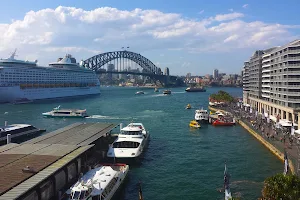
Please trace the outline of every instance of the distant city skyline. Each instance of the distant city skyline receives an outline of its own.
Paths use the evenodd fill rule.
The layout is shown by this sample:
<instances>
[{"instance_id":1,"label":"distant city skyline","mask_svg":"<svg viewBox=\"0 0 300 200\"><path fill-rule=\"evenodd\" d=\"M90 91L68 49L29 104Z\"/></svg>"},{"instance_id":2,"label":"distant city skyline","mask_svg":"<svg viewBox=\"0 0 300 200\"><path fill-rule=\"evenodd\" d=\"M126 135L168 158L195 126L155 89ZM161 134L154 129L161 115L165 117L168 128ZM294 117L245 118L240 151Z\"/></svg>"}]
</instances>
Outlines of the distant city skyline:
<instances>
[{"instance_id":1,"label":"distant city skyline","mask_svg":"<svg viewBox=\"0 0 300 200\"><path fill-rule=\"evenodd\" d=\"M234 74L240 74L244 61L248 60L251 53L257 50L280 45L300 38L300 25L298 18L299 1L294 0L281 4L268 0L263 3L259 0L238 2L233 0L223 1L194 1L187 7L186 2L166 0L163 4L159 0L147 1L132 0L129 3L115 0L104 0L97 2L90 0L83 1L59 0L46 1L30 0L23 4L16 0L11 0L4 3L0 15L0 30L2 34L0 38L0 58L7 58L12 51L17 48L18 59L38 60L40 65L47 65L68 53L72 54L77 60L86 59L102 52L117 51L124 47L128 50L139 53L149 59L164 71L167 66L171 75L186 75L188 71L193 75L199 75L212 74L212 69L218 69L219 73Z\"/></svg>"}]
</instances>

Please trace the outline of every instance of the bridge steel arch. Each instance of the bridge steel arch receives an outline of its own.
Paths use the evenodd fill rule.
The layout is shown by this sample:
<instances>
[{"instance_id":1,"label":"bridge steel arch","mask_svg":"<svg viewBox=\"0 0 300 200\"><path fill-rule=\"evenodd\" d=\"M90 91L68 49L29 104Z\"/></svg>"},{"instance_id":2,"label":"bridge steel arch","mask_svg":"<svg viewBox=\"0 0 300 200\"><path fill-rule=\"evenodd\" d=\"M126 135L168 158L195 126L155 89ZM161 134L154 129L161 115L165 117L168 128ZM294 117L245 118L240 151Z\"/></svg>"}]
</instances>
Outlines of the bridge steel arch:
<instances>
[{"instance_id":1,"label":"bridge steel arch","mask_svg":"<svg viewBox=\"0 0 300 200\"><path fill-rule=\"evenodd\" d=\"M160 68L158 67L148 59L140 54L129 51L120 51L108 52L96 55L84 61L83 62L84 66L96 72L100 71L101 67L113 60L121 58L125 58L133 61L139 65L143 69L143 73L147 74L158 75L163 75L163 74Z\"/></svg>"}]
</instances>

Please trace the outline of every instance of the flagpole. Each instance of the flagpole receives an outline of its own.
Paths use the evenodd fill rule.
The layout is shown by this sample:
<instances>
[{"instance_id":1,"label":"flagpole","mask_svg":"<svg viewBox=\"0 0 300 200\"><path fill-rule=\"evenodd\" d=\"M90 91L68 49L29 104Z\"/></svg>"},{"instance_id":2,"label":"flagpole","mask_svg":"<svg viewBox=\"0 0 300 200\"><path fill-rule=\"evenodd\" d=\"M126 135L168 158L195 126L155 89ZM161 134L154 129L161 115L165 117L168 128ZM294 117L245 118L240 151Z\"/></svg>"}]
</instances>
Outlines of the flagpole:
<instances>
[{"instance_id":1,"label":"flagpole","mask_svg":"<svg viewBox=\"0 0 300 200\"><path fill-rule=\"evenodd\" d=\"M142 191L141 182L139 182L139 200L143 200L143 196Z\"/></svg>"}]
</instances>

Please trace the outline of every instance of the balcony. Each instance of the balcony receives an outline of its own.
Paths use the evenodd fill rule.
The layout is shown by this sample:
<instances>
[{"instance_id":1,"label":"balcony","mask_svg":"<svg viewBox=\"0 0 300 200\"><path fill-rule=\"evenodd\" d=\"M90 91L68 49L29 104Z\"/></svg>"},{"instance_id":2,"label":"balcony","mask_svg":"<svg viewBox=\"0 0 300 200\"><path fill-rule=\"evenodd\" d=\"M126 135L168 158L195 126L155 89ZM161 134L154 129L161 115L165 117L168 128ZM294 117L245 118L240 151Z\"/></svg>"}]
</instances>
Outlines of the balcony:
<instances>
[{"instance_id":1,"label":"balcony","mask_svg":"<svg viewBox=\"0 0 300 200\"><path fill-rule=\"evenodd\" d=\"M262 88L270 88L270 85L268 84L264 84L263 83Z\"/></svg>"},{"instance_id":2,"label":"balcony","mask_svg":"<svg viewBox=\"0 0 300 200\"><path fill-rule=\"evenodd\" d=\"M268 74L264 74L263 76L262 74L262 78L270 77L272 75Z\"/></svg>"},{"instance_id":3,"label":"balcony","mask_svg":"<svg viewBox=\"0 0 300 200\"><path fill-rule=\"evenodd\" d=\"M265 69L261 71L263 72L261 73L267 73L272 71L269 69Z\"/></svg>"}]
</instances>

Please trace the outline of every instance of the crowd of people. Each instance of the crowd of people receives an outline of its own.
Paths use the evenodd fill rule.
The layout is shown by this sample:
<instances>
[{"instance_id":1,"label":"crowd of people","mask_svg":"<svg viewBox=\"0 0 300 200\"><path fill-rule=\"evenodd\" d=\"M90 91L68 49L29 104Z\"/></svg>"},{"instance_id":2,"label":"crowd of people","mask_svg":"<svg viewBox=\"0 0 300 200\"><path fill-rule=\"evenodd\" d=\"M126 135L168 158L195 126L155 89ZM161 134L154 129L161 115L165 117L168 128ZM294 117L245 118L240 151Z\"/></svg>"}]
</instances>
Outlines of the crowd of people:
<instances>
[{"instance_id":1,"label":"crowd of people","mask_svg":"<svg viewBox=\"0 0 300 200\"><path fill-rule=\"evenodd\" d=\"M230 104L226 104L215 106L215 107L226 111L230 113L238 120L240 120L252 128L255 132L259 134L278 149L282 151L286 151L289 155L291 157L295 160L297 160L298 150L298 145L300 145L300 141L298 141L297 134L294 134L294 125L292 122L291 126L283 126L279 124L277 119L276 122L272 121L269 117L257 112L256 110L249 107L245 107L242 103L232 103Z\"/></svg>"}]
</instances>

